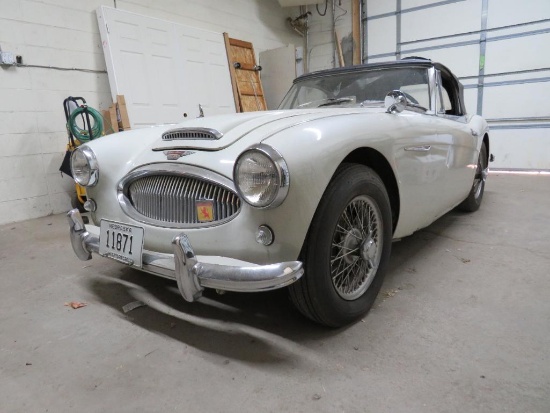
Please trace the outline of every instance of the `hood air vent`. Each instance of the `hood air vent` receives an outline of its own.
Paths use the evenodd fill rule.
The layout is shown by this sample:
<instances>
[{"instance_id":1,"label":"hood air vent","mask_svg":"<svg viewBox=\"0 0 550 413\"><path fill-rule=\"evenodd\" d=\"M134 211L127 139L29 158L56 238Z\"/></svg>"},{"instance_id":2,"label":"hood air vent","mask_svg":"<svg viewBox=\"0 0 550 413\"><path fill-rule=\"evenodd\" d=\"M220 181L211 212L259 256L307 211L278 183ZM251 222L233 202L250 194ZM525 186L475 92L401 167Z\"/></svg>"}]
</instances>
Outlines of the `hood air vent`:
<instances>
[{"instance_id":1,"label":"hood air vent","mask_svg":"<svg viewBox=\"0 0 550 413\"><path fill-rule=\"evenodd\" d=\"M176 129L165 132L162 136L162 141L185 140L219 140L223 135L222 133L214 129L206 128L182 128L180 129Z\"/></svg>"}]
</instances>

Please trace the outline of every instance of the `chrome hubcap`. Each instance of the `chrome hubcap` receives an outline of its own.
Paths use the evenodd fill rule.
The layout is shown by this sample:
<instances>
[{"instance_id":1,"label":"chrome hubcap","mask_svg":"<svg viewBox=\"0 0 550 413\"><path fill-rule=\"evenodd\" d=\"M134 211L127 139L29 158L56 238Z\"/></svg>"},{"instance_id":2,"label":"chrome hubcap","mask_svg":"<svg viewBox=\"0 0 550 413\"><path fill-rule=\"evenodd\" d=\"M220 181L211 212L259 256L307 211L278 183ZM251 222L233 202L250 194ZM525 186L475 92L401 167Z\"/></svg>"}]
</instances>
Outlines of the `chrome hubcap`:
<instances>
[{"instance_id":1,"label":"chrome hubcap","mask_svg":"<svg viewBox=\"0 0 550 413\"><path fill-rule=\"evenodd\" d=\"M375 202L369 196L358 196L351 201L343 211L339 219L333 236L330 265L333 284L340 297L346 300L353 300L361 296L368 288L373 280L379 265L382 253L382 225L381 214Z\"/></svg>"}]
</instances>

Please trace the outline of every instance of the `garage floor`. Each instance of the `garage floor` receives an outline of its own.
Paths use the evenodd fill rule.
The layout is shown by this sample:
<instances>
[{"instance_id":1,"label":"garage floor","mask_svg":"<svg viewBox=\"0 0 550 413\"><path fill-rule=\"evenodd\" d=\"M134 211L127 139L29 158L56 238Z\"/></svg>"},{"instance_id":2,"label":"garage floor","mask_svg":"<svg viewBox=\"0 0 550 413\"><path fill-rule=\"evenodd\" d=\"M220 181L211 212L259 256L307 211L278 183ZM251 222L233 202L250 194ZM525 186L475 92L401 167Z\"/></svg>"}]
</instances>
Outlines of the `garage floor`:
<instances>
[{"instance_id":1,"label":"garage floor","mask_svg":"<svg viewBox=\"0 0 550 413\"><path fill-rule=\"evenodd\" d=\"M328 330L309 323L293 310L284 293L208 295L193 306L184 302L173 283L98 257L83 263L73 255L68 238L68 226L63 214L0 227L0 411L5 412L166 412L264 412L550 412L550 176L525 176L490 174L482 209L475 214L449 213L428 228L394 244L391 267L376 305L364 320L341 330ZM121 307L138 299L149 305L124 313ZM63 305L71 301L86 302L88 306L75 310Z\"/></svg>"}]
</instances>

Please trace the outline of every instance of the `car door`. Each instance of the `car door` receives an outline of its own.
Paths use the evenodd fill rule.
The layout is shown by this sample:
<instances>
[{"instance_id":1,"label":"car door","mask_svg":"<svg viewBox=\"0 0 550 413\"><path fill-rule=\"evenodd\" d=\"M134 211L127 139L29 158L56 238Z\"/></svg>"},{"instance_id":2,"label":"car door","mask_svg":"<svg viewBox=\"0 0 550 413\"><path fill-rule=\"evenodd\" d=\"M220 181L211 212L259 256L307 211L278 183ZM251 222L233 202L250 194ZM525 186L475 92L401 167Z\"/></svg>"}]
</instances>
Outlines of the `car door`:
<instances>
[{"instance_id":1,"label":"car door","mask_svg":"<svg viewBox=\"0 0 550 413\"><path fill-rule=\"evenodd\" d=\"M439 134L439 131L445 130L441 119L436 115L435 106L435 95L436 86L434 69L430 68L425 71L425 83L418 82L400 85L399 90L404 93L410 103L407 108L401 113L390 115L396 117L392 128L395 132L393 146L395 161L400 187L401 204L398 234L407 235L428 225L443 213L450 200L448 186L448 161L451 150L452 140L444 134Z\"/></svg>"},{"instance_id":2,"label":"car door","mask_svg":"<svg viewBox=\"0 0 550 413\"><path fill-rule=\"evenodd\" d=\"M444 143L448 148L446 163L447 184L442 195L445 199L444 210L448 210L464 200L468 193L472 184L476 168L478 134L469 126L467 114L461 114L459 108L455 107L457 100L453 94L457 92L451 88L448 83L443 80L439 71L437 71L437 129L438 141Z\"/></svg>"},{"instance_id":3,"label":"car door","mask_svg":"<svg viewBox=\"0 0 550 413\"><path fill-rule=\"evenodd\" d=\"M445 207L449 203L447 187L448 173L447 165L450 151L450 142L437 132L442 129L441 120L436 116L428 114L410 113L406 110L399 114L399 118L396 122L402 132L394 140L393 147L398 178L400 182L401 210L399 234L407 235L428 225L441 215Z\"/></svg>"}]
</instances>

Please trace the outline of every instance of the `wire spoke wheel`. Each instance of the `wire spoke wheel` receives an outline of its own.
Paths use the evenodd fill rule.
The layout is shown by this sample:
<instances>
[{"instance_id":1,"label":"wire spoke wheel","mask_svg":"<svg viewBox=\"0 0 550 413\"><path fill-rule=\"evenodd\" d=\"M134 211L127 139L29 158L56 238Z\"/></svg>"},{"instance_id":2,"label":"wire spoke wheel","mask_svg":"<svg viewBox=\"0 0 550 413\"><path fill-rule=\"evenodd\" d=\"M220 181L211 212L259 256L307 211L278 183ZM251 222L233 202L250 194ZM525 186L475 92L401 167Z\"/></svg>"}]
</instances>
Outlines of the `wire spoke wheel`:
<instances>
[{"instance_id":1,"label":"wire spoke wheel","mask_svg":"<svg viewBox=\"0 0 550 413\"><path fill-rule=\"evenodd\" d=\"M487 144L483 142L480 149L478 157L477 166L472 186L468 195L464 200L457 208L465 212L473 212L478 210L481 204L483 197L485 184L486 182L489 170L488 165L488 151Z\"/></svg>"},{"instance_id":2,"label":"wire spoke wheel","mask_svg":"<svg viewBox=\"0 0 550 413\"><path fill-rule=\"evenodd\" d=\"M372 282L377 271L382 254L383 231L381 231L382 222L380 210L370 196L362 195L356 197L345 207L340 216L332 239L330 263L330 271L334 287L340 297L346 300L354 300L361 296L368 288Z\"/></svg>"},{"instance_id":3,"label":"wire spoke wheel","mask_svg":"<svg viewBox=\"0 0 550 413\"><path fill-rule=\"evenodd\" d=\"M338 168L323 194L310 226L301 256L305 269L305 275L289 287L290 297L300 312L318 323L332 327L340 327L356 320L366 314L373 304L382 284L391 253L392 227L392 212L389 197L385 186L378 174L370 168L359 164L345 163Z\"/></svg>"},{"instance_id":4,"label":"wire spoke wheel","mask_svg":"<svg viewBox=\"0 0 550 413\"><path fill-rule=\"evenodd\" d=\"M478 199L480 196L483 189L483 186L487 178L488 172L487 156L482 152L479 157L476 172L476 178L474 181L473 189L475 198Z\"/></svg>"}]
</instances>

